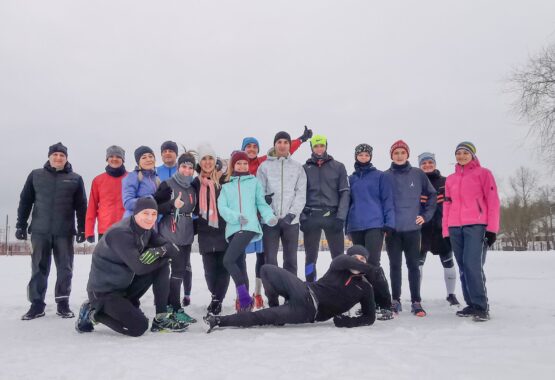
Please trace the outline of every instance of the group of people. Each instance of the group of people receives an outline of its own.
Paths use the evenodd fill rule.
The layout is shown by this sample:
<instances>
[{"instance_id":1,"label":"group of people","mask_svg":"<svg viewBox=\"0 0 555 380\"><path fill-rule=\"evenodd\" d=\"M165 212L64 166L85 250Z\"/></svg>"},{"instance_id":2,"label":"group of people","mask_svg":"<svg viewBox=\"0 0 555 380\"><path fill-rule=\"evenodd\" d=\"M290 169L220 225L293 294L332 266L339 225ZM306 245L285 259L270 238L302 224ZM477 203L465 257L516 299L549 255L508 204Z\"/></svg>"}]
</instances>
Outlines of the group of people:
<instances>
[{"instance_id":1,"label":"group of people","mask_svg":"<svg viewBox=\"0 0 555 380\"><path fill-rule=\"evenodd\" d=\"M21 194L15 236L23 241L31 233L32 253L32 275L27 289L31 307L21 319L28 320L43 316L48 275L53 255L57 270L55 297L59 317L75 317L69 306L73 263L73 241L96 243L87 286L88 300L81 306L76 325L78 332L91 332L99 322L124 335L140 336L149 328L149 320L140 309L140 298L152 287L156 312L151 324L151 331L182 331L197 320L184 311L191 302L192 279L191 248L196 234L210 296L205 319L210 331L217 327L308 323L332 319L337 327L372 325L376 319L389 319L401 312L402 260L404 253L408 274L412 314L425 317L420 291L427 251L439 256L444 269L448 304L460 305L455 295L456 275L453 253L457 262L466 306L455 314L486 322L490 316L483 269L487 248L494 243L499 226L499 200L492 172L480 166L473 143L463 142L455 148L456 171L445 179L436 168L435 154L426 152L418 156L419 168L409 165L410 148L402 139L390 146L391 167L383 172L372 165L373 147L361 143L354 149L354 172L349 176L344 165L329 155L327 138L305 127L301 136L293 140L287 132L278 132L267 155L259 156L260 146L255 137L244 138L240 149L233 151L228 159L222 159L208 143L179 155L177 143L166 140L160 150L163 164L157 167L154 150L142 145L134 151L135 169L127 173L124 148L112 146L106 150L106 171L93 179L88 203L82 178L71 169L66 146L60 143L50 146L45 167L31 171ZM316 268L323 231L333 260L327 272L319 279ZM231 279L235 286L235 315L221 316L222 307ZM305 253L304 282L297 277L297 254L300 230L303 234ZM291 157L305 141L310 141L312 154L303 165ZM256 253L255 282L252 288L247 271L246 254ZM389 284L381 266L381 253L384 239L390 267ZM344 315L356 304L361 304L357 316ZM345 254L345 236L354 244ZM277 266L281 242L283 269Z\"/></svg>"}]
</instances>

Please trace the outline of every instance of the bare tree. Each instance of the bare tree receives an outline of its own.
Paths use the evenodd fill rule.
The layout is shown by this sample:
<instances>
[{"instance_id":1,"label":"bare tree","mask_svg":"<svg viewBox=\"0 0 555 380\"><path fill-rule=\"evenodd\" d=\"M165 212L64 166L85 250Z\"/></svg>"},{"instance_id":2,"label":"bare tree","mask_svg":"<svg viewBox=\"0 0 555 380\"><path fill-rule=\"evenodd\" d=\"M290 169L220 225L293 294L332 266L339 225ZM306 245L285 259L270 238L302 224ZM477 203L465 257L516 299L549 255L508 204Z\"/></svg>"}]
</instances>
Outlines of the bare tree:
<instances>
[{"instance_id":1,"label":"bare tree","mask_svg":"<svg viewBox=\"0 0 555 380\"><path fill-rule=\"evenodd\" d=\"M525 67L515 70L509 78L509 90L517 94L517 99L515 103L515 108L518 114L530 124L530 131L532 135L536 136L539 143L540 152L546 154L549 162L555 170L555 43L541 51L537 56L531 57L528 63Z\"/></svg>"}]
</instances>

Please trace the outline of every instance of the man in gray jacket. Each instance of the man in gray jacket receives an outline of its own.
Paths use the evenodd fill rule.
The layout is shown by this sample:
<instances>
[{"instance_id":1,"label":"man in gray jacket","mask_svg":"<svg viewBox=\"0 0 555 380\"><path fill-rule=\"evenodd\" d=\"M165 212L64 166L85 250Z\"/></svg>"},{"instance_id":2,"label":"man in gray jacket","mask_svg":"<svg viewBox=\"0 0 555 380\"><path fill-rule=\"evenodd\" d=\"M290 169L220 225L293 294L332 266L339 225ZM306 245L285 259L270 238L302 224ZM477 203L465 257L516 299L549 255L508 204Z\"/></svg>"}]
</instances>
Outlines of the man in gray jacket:
<instances>
[{"instance_id":1,"label":"man in gray jacket","mask_svg":"<svg viewBox=\"0 0 555 380\"><path fill-rule=\"evenodd\" d=\"M268 153L268 158L258 169L257 176L261 182L266 195L266 200L271 206L279 221L275 227L263 226L263 242L265 249L265 260L267 264L277 265L277 255L280 239L283 246L283 268L297 276L297 253L299 233L299 217L305 205L306 197L306 174L301 164L291 159L290 154L291 136L285 132L278 132L274 139L274 146ZM278 299L269 299L269 306L278 306Z\"/></svg>"}]
</instances>

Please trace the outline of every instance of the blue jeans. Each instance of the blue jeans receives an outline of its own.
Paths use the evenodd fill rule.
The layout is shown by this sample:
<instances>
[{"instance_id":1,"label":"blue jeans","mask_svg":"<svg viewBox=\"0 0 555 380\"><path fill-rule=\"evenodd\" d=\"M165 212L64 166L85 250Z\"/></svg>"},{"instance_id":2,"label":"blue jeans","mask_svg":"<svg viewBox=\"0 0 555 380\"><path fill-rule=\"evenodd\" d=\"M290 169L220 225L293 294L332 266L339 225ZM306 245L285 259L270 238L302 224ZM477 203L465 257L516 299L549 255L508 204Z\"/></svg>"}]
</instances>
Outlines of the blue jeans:
<instances>
[{"instance_id":1,"label":"blue jeans","mask_svg":"<svg viewBox=\"0 0 555 380\"><path fill-rule=\"evenodd\" d=\"M449 227L449 236L452 247L459 269L462 290L465 301L468 305L478 309L487 311L489 309L486 286L486 280L483 268L486 258L487 246L485 236L486 226L482 225L469 225L460 227Z\"/></svg>"}]
</instances>

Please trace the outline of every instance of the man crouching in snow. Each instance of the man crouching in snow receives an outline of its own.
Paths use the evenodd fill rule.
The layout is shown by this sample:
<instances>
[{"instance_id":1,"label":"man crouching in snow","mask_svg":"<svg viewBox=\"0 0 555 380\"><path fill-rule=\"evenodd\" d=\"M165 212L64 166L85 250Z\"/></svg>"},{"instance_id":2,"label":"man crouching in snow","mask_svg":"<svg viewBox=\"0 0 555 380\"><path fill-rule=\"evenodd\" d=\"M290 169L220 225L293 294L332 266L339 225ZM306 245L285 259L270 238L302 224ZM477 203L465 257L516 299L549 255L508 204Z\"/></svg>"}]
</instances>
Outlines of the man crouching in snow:
<instances>
[{"instance_id":1,"label":"man crouching in snow","mask_svg":"<svg viewBox=\"0 0 555 380\"><path fill-rule=\"evenodd\" d=\"M89 300L82 304L76 324L76 330L81 333L93 331L94 324L101 323L122 334L136 337L142 335L148 328L148 320L139 308L141 298L152 285L155 295L156 316L153 321L151 331L184 331L188 324L177 320L172 314L166 312L169 289L169 270L168 257L175 257L179 252L174 246L158 235L154 229L158 215L156 202L153 198L147 197L138 200L134 209L134 215L124 219L111 227L99 242L94 250L87 288Z\"/></svg>"},{"instance_id":2,"label":"man crouching in snow","mask_svg":"<svg viewBox=\"0 0 555 380\"><path fill-rule=\"evenodd\" d=\"M267 294L275 296L282 295L287 302L283 305L253 312L243 312L226 316L216 316L210 315L205 318L205 322L209 325L209 333L216 327L226 327L230 326L245 327L265 325L276 325L310 323L332 319L337 327L355 327L372 325L376 317L374 295L373 288L366 276L372 276L376 268L367 263L368 252L363 246L355 245L348 250L346 255L341 255L333 259L327 272L321 279L312 283L305 283L289 272L274 265L264 265L261 270L262 281ZM341 315L348 311L358 302L361 306L360 316L356 317Z\"/></svg>"}]
</instances>

